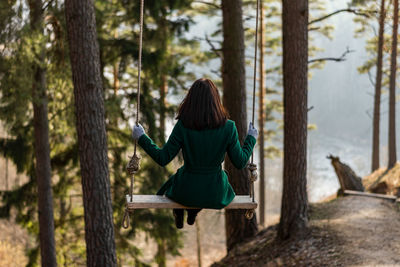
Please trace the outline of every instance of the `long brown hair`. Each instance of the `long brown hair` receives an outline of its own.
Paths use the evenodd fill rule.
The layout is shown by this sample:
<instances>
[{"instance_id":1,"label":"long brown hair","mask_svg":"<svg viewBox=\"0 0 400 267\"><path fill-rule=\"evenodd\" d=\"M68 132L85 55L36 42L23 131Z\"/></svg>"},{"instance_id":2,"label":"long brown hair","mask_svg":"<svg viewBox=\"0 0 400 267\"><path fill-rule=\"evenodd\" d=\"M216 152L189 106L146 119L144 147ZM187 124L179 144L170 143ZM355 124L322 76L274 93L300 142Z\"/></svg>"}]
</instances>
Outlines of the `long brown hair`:
<instances>
[{"instance_id":1,"label":"long brown hair","mask_svg":"<svg viewBox=\"0 0 400 267\"><path fill-rule=\"evenodd\" d=\"M228 117L227 113L222 105L218 91L218 90L214 83L208 79L202 78L195 81L184 99L180 105L176 119L180 119L186 128L198 130L219 128L226 123Z\"/></svg>"}]
</instances>

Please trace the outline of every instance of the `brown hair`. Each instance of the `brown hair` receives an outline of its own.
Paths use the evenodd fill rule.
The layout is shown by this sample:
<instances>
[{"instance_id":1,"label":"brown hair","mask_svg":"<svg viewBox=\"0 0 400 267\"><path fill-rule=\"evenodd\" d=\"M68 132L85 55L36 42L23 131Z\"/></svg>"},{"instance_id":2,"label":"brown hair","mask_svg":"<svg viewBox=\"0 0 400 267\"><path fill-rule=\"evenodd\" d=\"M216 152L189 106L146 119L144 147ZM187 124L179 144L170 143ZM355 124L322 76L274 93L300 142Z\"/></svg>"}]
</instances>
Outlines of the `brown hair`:
<instances>
[{"instance_id":1,"label":"brown hair","mask_svg":"<svg viewBox=\"0 0 400 267\"><path fill-rule=\"evenodd\" d=\"M198 130L219 128L226 123L228 117L227 113L222 105L217 88L213 82L208 79L202 78L195 81L184 99L180 105L176 119L180 119L186 128Z\"/></svg>"}]
</instances>

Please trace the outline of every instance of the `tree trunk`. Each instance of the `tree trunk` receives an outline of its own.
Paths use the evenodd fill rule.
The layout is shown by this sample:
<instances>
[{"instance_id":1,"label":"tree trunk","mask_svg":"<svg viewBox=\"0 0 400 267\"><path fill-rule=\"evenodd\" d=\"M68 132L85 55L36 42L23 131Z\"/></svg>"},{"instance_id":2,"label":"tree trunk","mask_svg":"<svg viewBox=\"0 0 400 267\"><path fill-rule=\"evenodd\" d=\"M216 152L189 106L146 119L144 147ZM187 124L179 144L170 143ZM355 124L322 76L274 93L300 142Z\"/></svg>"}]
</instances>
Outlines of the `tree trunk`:
<instances>
[{"instance_id":1,"label":"tree trunk","mask_svg":"<svg viewBox=\"0 0 400 267\"><path fill-rule=\"evenodd\" d=\"M41 42L40 51L37 51L38 60L40 63L33 63L34 77L32 91L34 134L34 141L35 157L36 161L35 170L38 188L38 202L39 224L39 237L40 243L41 263L43 267L52 266L57 266L55 245L54 232L53 198L51 180L51 165L50 156L49 133L48 116L46 86L46 69L40 64L45 62L45 50L44 43ZM43 35L43 23L44 19L42 1L40 0L29 1L30 13L30 23L32 30Z\"/></svg>"},{"instance_id":2,"label":"tree trunk","mask_svg":"<svg viewBox=\"0 0 400 267\"><path fill-rule=\"evenodd\" d=\"M283 0L282 27L283 25L283 74L284 96L284 145L283 190L281 212L281 216L278 230L278 234L281 239L285 239L294 236L303 234L308 222L308 203L306 183L307 145L307 93L308 51L308 0L303 0L293 1Z\"/></svg>"},{"instance_id":3,"label":"tree trunk","mask_svg":"<svg viewBox=\"0 0 400 267\"><path fill-rule=\"evenodd\" d=\"M5 160L5 182L6 182L5 186L5 190L8 191L9 189L9 170L8 165L9 167L8 161L8 157L6 157Z\"/></svg>"},{"instance_id":4,"label":"tree trunk","mask_svg":"<svg viewBox=\"0 0 400 267\"><path fill-rule=\"evenodd\" d=\"M165 74L162 74L161 76L160 93L160 141L161 143L165 143L166 119L166 96L168 88L167 82L167 78Z\"/></svg>"},{"instance_id":5,"label":"tree trunk","mask_svg":"<svg viewBox=\"0 0 400 267\"><path fill-rule=\"evenodd\" d=\"M260 174L259 195L259 201L260 223L263 227L265 223L265 167L264 138L264 121L265 119L264 112L265 114L264 99L265 90L264 85L264 80L265 78L264 71L264 17L263 3L261 0L260 5L260 27L259 32L260 36L259 47L259 86L260 90L259 95L259 154L259 170Z\"/></svg>"},{"instance_id":6,"label":"tree trunk","mask_svg":"<svg viewBox=\"0 0 400 267\"><path fill-rule=\"evenodd\" d=\"M165 239L161 238L157 241L157 249L156 260L158 267L166 267L166 244Z\"/></svg>"},{"instance_id":7,"label":"tree trunk","mask_svg":"<svg viewBox=\"0 0 400 267\"><path fill-rule=\"evenodd\" d=\"M396 163L397 159L396 152L396 125L395 121L396 105L396 80L397 58L397 46L398 24L399 0L394 0L394 8L393 25L393 29L391 61L390 85L389 106L389 142L388 146L389 150L389 155L388 168L392 168Z\"/></svg>"},{"instance_id":8,"label":"tree trunk","mask_svg":"<svg viewBox=\"0 0 400 267\"><path fill-rule=\"evenodd\" d=\"M65 5L65 10L74 89L75 102L76 124L77 129L82 183L85 224L85 233L87 256L87 266L116 266L116 259L110 188L107 151L107 140L106 136L103 91L100 67L99 49L97 39L95 15L93 1L89 0L66 0Z\"/></svg>"},{"instance_id":9,"label":"tree trunk","mask_svg":"<svg viewBox=\"0 0 400 267\"><path fill-rule=\"evenodd\" d=\"M198 218L195 223L196 229L196 235L197 251L197 255L198 267L202 267L202 255L201 238L201 232L199 220Z\"/></svg>"},{"instance_id":10,"label":"tree trunk","mask_svg":"<svg viewBox=\"0 0 400 267\"><path fill-rule=\"evenodd\" d=\"M238 130L240 142L243 143L247 133L246 91L245 80L244 38L243 24L242 19L242 1L222 0L223 28L223 55L222 68L223 90L223 102L225 107L228 111L231 119L235 122ZM255 216L250 220L245 219L245 211L241 210L225 210L225 219L227 250L230 251L236 244L241 242L247 238L254 236L257 232L257 224ZM248 169L238 170L232 165L228 157L225 161L225 168L229 175L229 180L237 195L244 195L249 194Z\"/></svg>"},{"instance_id":11,"label":"tree trunk","mask_svg":"<svg viewBox=\"0 0 400 267\"><path fill-rule=\"evenodd\" d=\"M371 172L373 172L379 168L380 162L379 158L380 158L380 113L381 90L382 82L382 67L383 55L384 33L385 9L385 0L381 0L381 4L379 24L379 34L378 47L377 64L377 68L375 88L374 106L373 125L373 136L372 155L372 159Z\"/></svg>"}]
</instances>

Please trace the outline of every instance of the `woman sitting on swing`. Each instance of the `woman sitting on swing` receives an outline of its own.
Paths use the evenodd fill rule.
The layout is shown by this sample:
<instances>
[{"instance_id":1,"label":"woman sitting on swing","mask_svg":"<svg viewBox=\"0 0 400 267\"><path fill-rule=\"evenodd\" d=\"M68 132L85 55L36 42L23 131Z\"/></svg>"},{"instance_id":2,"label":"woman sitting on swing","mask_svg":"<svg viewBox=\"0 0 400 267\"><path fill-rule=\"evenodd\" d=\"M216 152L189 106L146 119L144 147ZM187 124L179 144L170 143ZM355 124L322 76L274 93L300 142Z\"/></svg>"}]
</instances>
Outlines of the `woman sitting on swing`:
<instances>
[{"instance_id":1,"label":"woman sitting on swing","mask_svg":"<svg viewBox=\"0 0 400 267\"><path fill-rule=\"evenodd\" d=\"M227 152L231 161L236 168L241 169L245 167L251 155L256 142L258 132L250 122L248 134L242 147L239 142L237 130L234 121L228 120L226 112L222 105L217 88L211 80L202 78L195 81L180 106L176 119L178 120L166 144L160 149L145 133L143 127L139 124L133 127L133 137L152 159L163 167L170 162L178 153L182 149L184 165L164 183L156 195L164 195L176 202L185 206L199 208L197 209L188 209L187 224L193 225L196 217L201 208L221 209L228 205L235 197L235 193L228 181L227 173L223 171L221 165ZM184 209L173 209L176 227L183 228Z\"/></svg>"}]
</instances>

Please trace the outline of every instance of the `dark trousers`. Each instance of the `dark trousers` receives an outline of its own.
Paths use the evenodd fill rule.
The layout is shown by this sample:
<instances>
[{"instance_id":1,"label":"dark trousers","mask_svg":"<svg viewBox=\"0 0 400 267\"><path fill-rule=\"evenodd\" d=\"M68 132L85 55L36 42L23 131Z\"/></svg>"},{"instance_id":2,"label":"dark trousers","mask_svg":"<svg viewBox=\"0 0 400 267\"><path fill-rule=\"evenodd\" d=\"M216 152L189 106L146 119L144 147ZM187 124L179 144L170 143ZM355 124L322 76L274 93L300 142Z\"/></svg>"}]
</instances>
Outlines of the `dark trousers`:
<instances>
[{"instance_id":1,"label":"dark trousers","mask_svg":"<svg viewBox=\"0 0 400 267\"><path fill-rule=\"evenodd\" d=\"M188 214L188 216L193 217L191 216L195 217L202 209L186 209L186 210ZM173 212L178 216L182 216L183 218L184 213L184 209L173 209Z\"/></svg>"}]
</instances>

